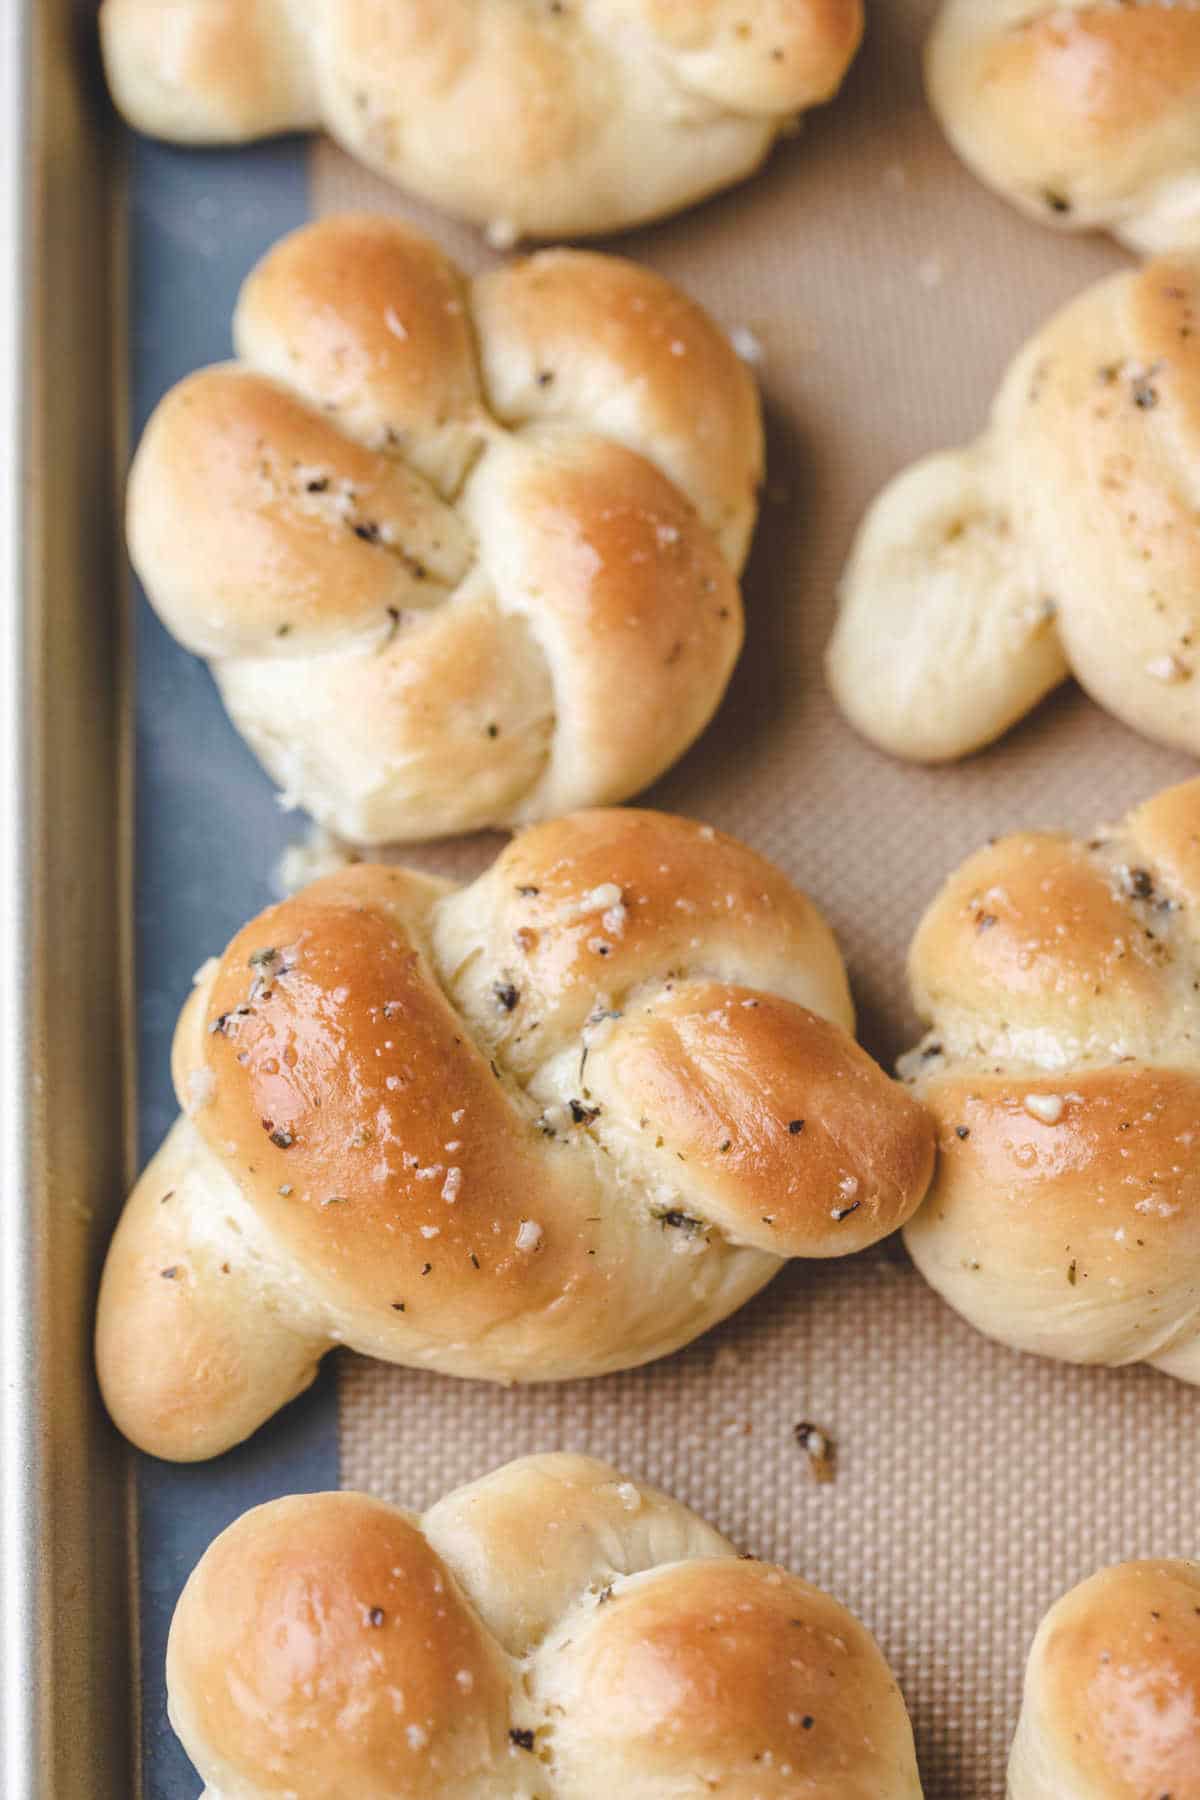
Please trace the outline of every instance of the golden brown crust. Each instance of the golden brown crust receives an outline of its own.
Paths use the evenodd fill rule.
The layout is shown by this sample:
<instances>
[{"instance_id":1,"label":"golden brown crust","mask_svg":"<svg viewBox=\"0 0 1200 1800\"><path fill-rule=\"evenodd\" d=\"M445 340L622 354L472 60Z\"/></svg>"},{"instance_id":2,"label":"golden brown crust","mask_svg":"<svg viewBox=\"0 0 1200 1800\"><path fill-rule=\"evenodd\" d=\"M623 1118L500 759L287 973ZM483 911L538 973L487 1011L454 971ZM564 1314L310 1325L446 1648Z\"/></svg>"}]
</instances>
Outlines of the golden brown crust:
<instances>
[{"instance_id":1,"label":"golden brown crust","mask_svg":"<svg viewBox=\"0 0 1200 1800\"><path fill-rule=\"evenodd\" d=\"M753 381L725 338L699 308L638 266L579 252L549 252L469 286L436 247L391 220L352 216L323 220L283 239L247 279L234 323L241 363L199 372L166 396L149 423L131 473L127 513L131 554L156 608L178 637L213 663L229 712L289 795L352 841L379 842L520 821L625 797L666 768L709 722L741 646L742 612L736 577L750 538L762 465L762 428Z\"/></svg>"},{"instance_id":2,"label":"golden brown crust","mask_svg":"<svg viewBox=\"0 0 1200 1800\"><path fill-rule=\"evenodd\" d=\"M784 1242L804 1240L818 1254L837 1255L865 1247L897 1228L910 1213L912 1193L925 1191L932 1173L934 1146L922 1109L914 1102L902 1108L886 1075L841 1028L792 1003L715 983L675 985L658 1004L646 1007L597 1057L590 1084L597 1095L640 1096L647 1159L667 1177L671 1158L686 1160L689 1186L702 1184L705 1214L736 1238L770 1252ZM666 1120L671 1134L659 1151L654 1146ZM753 1086L742 1077L749 1066L762 1072Z\"/></svg>"},{"instance_id":3,"label":"golden brown crust","mask_svg":"<svg viewBox=\"0 0 1200 1800\"><path fill-rule=\"evenodd\" d=\"M510 1676L505 1660L416 1526L392 1509L358 1494L323 1494L279 1500L248 1514L212 1545L184 1593L173 1624L167 1659L173 1716L189 1747L195 1730L215 1744L221 1781L235 1780L243 1793L302 1792L323 1797L348 1785L421 1797L462 1793L510 1754L507 1723Z\"/></svg>"},{"instance_id":4,"label":"golden brown crust","mask_svg":"<svg viewBox=\"0 0 1200 1800\"><path fill-rule=\"evenodd\" d=\"M364 863L268 910L234 939L204 1000L200 1066L211 1076L213 1097L200 1115L200 1129L235 1172L253 1177L256 1207L274 1235L343 1307L377 1315L379 1330L390 1324L394 1302L407 1295L414 1311L435 1308L447 1287L453 1294L452 1329L455 1336L479 1337L518 1311L538 1312L604 1280L593 1273L594 1235L584 1229L585 1207L560 1180L547 1181L536 1130L514 1120L511 1100L446 999L402 919L413 879L403 871ZM540 1190L553 1217L533 1257L518 1246L521 1218ZM251 960L273 948L277 954L264 966Z\"/></svg>"},{"instance_id":5,"label":"golden brown crust","mask_svg":"<svg viewBox=\"0 0 1200 1800\"><path fill-rule=\"evenodd\" d=\"M1195 123L1200 96L1200 16L1192 6L1154 0L1119 6L1054 0L947 0L930 41L928 63L930 95L956 148L982 178L1047 222L1064 227L1107 226L1142 249L1197 246L1197 194L1180 198L1179 189L1200 177L1200 130Z\"/></svg>"},{"instance_id":6,"label":"golden brown crust","mask_svg":"<svg viewBox=\"0 0 1200 1800\"><path fill-rule=\"evenodd\" d=\"M693 300L647 269L623 259L580 252L550 251L488 272L474 285L474 313L479 325L484 377L497 416L510 426L541 420L577 417L591 395L601 429L645 455L652 442L654 460L695 505L705 525L717 537L732 568L740 567L749 544L763 472L762 425L754 387L728 339L713 330L705 313ZM629 392L639 395L636 416L628 411Z\"/></svg>"},{"instance_id":7,"label":"golden brown crust","mask_svg":"<svg viewBox=\"0 0 1200 1800\"><path fill-rule=\"evenodd\" d=\"M1200 1344L1194 1294L1200 1266L1200 1194L1196 1157L1200 1093L1200 973L1195 926L1200 780L1163 793L1085 844L1046 834L1005 838L968 861L947 883L918 928L910 961L914 994L931 1032L906 1063L917 1090L939 1120L940 1165L926 1201L905 1231L921 1272L974 1324L1014 1346L1077 1361L1149 1361L1189 1380L1200 1380Z\"/></svg>"},{"instance_id":8,"label":"golden brown crust","mask_svg":"<svg viewBox=\"0 0 1200 1800\"><path fill-rule=\"evenodd\" d=\"M619 1781L626 1768L636 1768L645 1793L667 1793L684 1755L704 1791L771 1797L810 1794L823 1800L865 1800L917 1792L907 1739L904 1703L870 1636L837 1602L785 1572L760 1563L727 1560L687 1562L640 1576L614 1592L613 1603L565 1623L554 1661L546 1657L545 1685L535 1690L567 1715L555 1738L560 1795L593 1793L598 1776Z\"/></svg>"},{"instance_id":9,"label":"golden brown crust","mask_svg":"<svg viewBox=\"0 0 1200 1800\"><path fill-rule=\"evenodd\" d=\"M796 114L832 95L862 37L862 0L600 0L585 7L517 8L501 0L199 0L104 0L99 17L109 82L118 105L132 123L151 134L188 141L229 142L322 123L353 153L404 188L469 218L544 238L617 230L678 209L751 173Z\"/></svg>"},{"instance_id":10,"label":"golden brown crust","mask_svg":"<svg viewBox=\"0 0 1200 1800\"><path fill-rule=\"evenodd\" d=\"M167 1665L172 1720L210 1788L262 1800L285 1784L295 1800L328 1800L349 1781L369 1792L477 1800L538 1794L580 1800L613 1783L644 1797L717 1790L735 1800L806 1793L814 1800L919 1800L920 1789L905 1705L876 1643L843 1606L788 1573L744 1559L684 1507L586 1457L527 1457L445 1498L419 1523L360 1494L324 1494L274 1502L242 1517L209 1548L185 1589L172 1626Z\"/></svg>"},{"instance_id":11,"label":"golden brown crust","mask_svg":"<svg viewBox=\"0 0 1200 1800\"><path fill-rule=\"evenodd\" d=\"M1008 836L974 855L950 877L919 926L910 951L909 966L914 998L923 1018L968 1012L1001 1017L1007 1031L1074 1030L1089 1044L1117 1042L1130 1016L1163 1020L1173 1004L1160 976L1163 940L1136 908L1132 873L1122 892L1121 876L1079 841L1049 833Z\"/></svg>"},{"instance_id":12,"label":"golden brown crust","mask_svg":"<svg viewBox=\"0 0 1200 1800\"><path fill-rule=\"evenodd\" d=\"M202 1455L245 1434L283 1402L333 1341L393 1360L494 1379L556 1379L637 1364L686 1341L741 1303L791 1255L838 1256L890 1233L916 1206L931 1174L932 1121L853 1044L844 972L832 936L808 900L744 847L687 821L625 811L563 819L519 839L475 885L458 891L398 868L357 864L260 915L200 977L175 1034L174 1081L185 1116L172 1141L179 1200L155 1213L153 1191L164 1171L146 1172L119 1234L102 1296L99 1338L102 1386L123 1430L162 1455ZM165 1230L193 1328L172 1335L147 1380L143 1320L162 1321L159 1238Z\"/></svg>"},{"instance_id":13,"label":"golden brown crust","mask_svg":"<svg viewBox=\"0 0 1200 1800\"><path fill-rule=\"evenodd\" d=\"M1087 1579L1056 1603L1041 1624L1028 1662L1023 1709L1010 1768L1011 1800L1159 1800L1197 1800L1200 1795L1200 1570L1195 1563L1141 1561L1114 1565Z\"/></svg>"}]
</instances>

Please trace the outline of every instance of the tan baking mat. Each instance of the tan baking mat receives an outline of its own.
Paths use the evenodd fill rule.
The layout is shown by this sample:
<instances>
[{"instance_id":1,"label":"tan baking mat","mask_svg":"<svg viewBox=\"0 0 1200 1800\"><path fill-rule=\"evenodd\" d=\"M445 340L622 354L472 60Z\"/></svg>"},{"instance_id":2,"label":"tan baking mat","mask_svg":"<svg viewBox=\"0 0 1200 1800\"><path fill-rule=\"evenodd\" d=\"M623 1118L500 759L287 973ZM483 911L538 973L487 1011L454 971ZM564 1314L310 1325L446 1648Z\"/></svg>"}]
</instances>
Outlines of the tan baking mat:
<instances>
[{"instance_id":1,"label":"tan baking mat","mask_svg":"<svg viewBox=\"0 0 1200 1800\"><path fill-rule=\"evenodd\" d=\"M1140 742L1069 689L995 750L953 770L930 772L896 766L858 741L835 713L820 675L837 574L864 503L903 461L977 430L1007 357L1049 309L1121 260L1105 241L1062 241L1011 214L959 169L922 104L918 51L933 8L927 0L871 0L868 42L842 98L778 153L763 177L679 220L625 238L618 247L689 286L728 327L747 326L763 344L771 486L747 582L749 641L727 703L702 743L650 796L655 804L712 820L769 854L814 895L834 922L849 962L869 1047L890 1061L913 1035L902 962L915 919L946 871L987 836L1021 824L1060 824L1085 829L1188 770L1183 761ZM1158 1374L1057 1368L992 1346L956 1319L891 1246L845 1263L795 1265L735 1319L686 1352L647 1371L564 1387L510 1392L346 1360L342 1388L343 1481L414 1506L518 1453L560 1447L596 1452L680 1495L752 1551L781 1560L839 1595L872 1625L897 1671L913 1715L930 1800L999 1798L1027 1641L1048 1602L1099 1562L1133 1555L1189 1555L1200 1549L1200 1395ZM314 156L315 209L363 205L406 213L474 268L488 257L478 238L413 207L324 146ZM838 1480L818 1487L791 1437L795 1420L818 1420L838 1442ZM462 875L483 864L495 844L475 842L412 859Z\"/></svg>"}]
</instances>

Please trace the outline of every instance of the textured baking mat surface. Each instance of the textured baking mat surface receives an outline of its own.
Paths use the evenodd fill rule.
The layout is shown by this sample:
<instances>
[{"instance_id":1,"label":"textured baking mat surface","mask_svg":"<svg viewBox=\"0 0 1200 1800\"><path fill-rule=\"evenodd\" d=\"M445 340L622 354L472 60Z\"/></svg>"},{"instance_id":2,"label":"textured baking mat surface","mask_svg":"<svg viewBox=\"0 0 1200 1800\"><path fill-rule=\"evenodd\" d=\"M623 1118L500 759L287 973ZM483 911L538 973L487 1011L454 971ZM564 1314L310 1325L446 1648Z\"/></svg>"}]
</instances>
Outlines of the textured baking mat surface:
<instances>
[{"instance_id":1,"label":"textured baking mat surface","mask_svg":"<svg viewBox=\"0 0 1200 1800\"><path fill-rule=\"evenodd\" d=\"M779 150L761 178L683 218L611 243L688 286L728 328L746 327L760 343L769 439L769 484L747 581L748 645L723 710L700 744L649 796L651 803L713 821L777 860L828 912L848 959L867 1045L889 1063L916 1031L903 982L904 954L915 920L946 872L989 835L1029 824L1087 829L1190 768L1109 721L1074 688L1064 690L996 749L942 772L903 767L870 750L838 718L820 673L837 575L864 504L903 462L978 431L1005 361L1050 309L1123 260L1106 240L1063 240L1015 216L960 169L923 104L918 51L934 8L923 0L872 4L866 45L842 97ZM1200 1489L1200 1398L1152 1372L1070 1369L1019 1356L983 1340L945 1308L893 1245L841 1263L794 1265L733 1320L680 1355L643 1371L570 1386L504 1391L345 1359L341 1371L342 1482L415 1507L516 1454L560 1447L596 1453L686 1499L752 1552L783 1561L852 1605L878 1634L906 1692L929 1800L999 1798L1026 1648L1040 1614L1057 1594L1105 1559L1197 1552L1193 1497ZM479 238L407 203L326 145L314 152L314 210L367 206L412 218L473 269L490 258ZM837 1480L816 1485L791 1432L800 1419L817 1421L837 1440ZM475 841L408 858L464 877L485 863L496 845Z\"/></svg>"}]
</instances>

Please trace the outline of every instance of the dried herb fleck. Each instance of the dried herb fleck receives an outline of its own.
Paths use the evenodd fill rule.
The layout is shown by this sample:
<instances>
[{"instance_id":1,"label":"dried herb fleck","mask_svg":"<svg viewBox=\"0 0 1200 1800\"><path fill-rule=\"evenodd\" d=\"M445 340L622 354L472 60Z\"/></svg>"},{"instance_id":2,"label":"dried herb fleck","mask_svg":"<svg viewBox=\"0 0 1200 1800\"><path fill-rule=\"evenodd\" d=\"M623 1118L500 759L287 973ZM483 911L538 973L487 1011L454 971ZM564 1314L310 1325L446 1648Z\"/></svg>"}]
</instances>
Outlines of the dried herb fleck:
<instances>
[{"instance_id":1,"label":"dried herb fleck","mask_svg":"<svg viewBox=\"0 0 1200 1800\"><path fill-rule=\"evenodd\" d=\"M493 986L493 993L498 1005L508 1012L512 1012L519 1003L520 995L518 989L510 982L495 982Z\"/></svg>"},{"instance_id":2,"label":"dried herb fleck","mask_svg":"<svg viewBox=\"0 0 1200 1800\"><path fill-rule=\"evenodd\" d=\"M510 1728L509 1735L510 1740L515 1747L532 1752L534 1748L535 1739L533 1730L528 1728Z\"/></svg>"},{"instance_id":3,"label":"dried herb fleck","mask_svg":"<svg viewBox=\"0 0 1200 1800\"><path fill-rule=\"evenodd\" d=\"M707 1229L704 1222L700 1219L676 1209L652 1209L652 1216L656 1221L669 1228L681 1230L689 1234L702 1233Z\"/></svg>"}]
</instances>

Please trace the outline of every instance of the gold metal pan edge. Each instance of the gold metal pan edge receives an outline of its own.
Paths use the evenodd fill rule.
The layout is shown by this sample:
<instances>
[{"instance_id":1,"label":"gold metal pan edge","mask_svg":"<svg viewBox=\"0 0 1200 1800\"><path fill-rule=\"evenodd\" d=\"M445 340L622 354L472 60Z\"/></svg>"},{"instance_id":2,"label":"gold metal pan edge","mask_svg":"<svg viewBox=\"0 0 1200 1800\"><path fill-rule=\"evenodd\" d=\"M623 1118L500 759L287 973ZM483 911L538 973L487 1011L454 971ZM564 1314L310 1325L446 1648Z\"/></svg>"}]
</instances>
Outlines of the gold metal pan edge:
<instances>
[{"instance_id":1,"label":"gold metal pan edge","mask_svg":"<svg viewBox=\"0 0 1200 1800\"><path fill-rule=\"evenodd\" d=\"M102 1416L89 1353L92 1303L103 1246L127 1176L132 1087L125 1051L130 1001L128 611L119 576L114 483L122 460L118 387L123 255L118 154L88 44L95 18L67 0L15 0L0 34L0 128L8 135L0 162L0 297L0 833L0 1154L3 1158L0 1245L0 1793L9 1800L125 1800L133 1792L135 1720L130 1592L129 1460Z\"/></svg>"}]
</instances>

